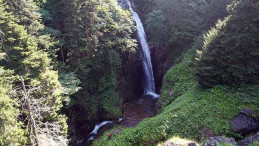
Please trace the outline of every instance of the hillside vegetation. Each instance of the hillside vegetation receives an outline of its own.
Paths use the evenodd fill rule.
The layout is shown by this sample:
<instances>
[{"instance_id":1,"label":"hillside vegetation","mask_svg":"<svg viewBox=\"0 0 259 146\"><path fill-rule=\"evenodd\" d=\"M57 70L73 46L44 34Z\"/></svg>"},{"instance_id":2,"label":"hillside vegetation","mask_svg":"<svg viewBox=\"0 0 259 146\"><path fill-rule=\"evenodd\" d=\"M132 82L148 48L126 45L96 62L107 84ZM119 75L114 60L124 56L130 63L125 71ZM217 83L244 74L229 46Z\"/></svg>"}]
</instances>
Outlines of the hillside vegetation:
<instances>
[{"instance_id":1,"label":"hillside vegetation","mask_svg":"<svg viewBox=\"0 0 259 146\"><path fill-rule=\"evenodd\" d=\"M103 119L114 119L121 116L121 107L122 103L127 97L122 97L121 91L128 88L130 94L134 87L129 85L134 83L136 78L127 83L127 74L125 65L132 66L129 62L128 55L134 56L136 45L136 40L132 38L135 28L133 24L133 19L129 12L123 9L117 4L116 0L103 0L99 1L91 0L65 0L61 1L49 0L0 0L0 55L1 77L0 120L0 145L66 145L69 143L75 144L78 137L89 132L95 122L98 122ZM120 83L126 87L119 87ZM130 61L135 63L133 59Z\"/></svg>"},{"instance_id":2,"label":"hillside vegetation","mask_svg":"<svg viewBox=\"0 0 259 146\"><path fill-rule=\"evenodd\" d=\"M148 67L153 69L157 92L161 94L156 106L158 112L156 116L145 119L135 127L128 128L118 125L118 119L122 117L125 107L125 103L135 103L142 98L145 87L141 84L146 80L143 76L145 67L140 54L142 50L137 39L137 27L131 12L126 8L121 7L117 0L0 0L0 146L20 146L24 145L45 146L77 145L79 143L104 146L145 145L162 145L169 141L193 142L197 144L202 144L213 136L220 136L234 138L237 142L258 132L259 104L259 0L131 0L132 7L140 16L143 23L150 48L151 59L153 66L149 62ZM253 130L242 132L233 130L232 122L245 108L250 114L243 117L257 120ZM114 122L102 129L96 135L91 132L97 124L108 120ZM88 143L89 133L96 139ZM258 145L258 141L253 142L252 146ZM145 52L150 52L147 46Z\"/></svg>"},{"instance_id":3,"label":"hillside vegetation","mask_svg":"<svg viewBox=\"0 0 259 146\"><path fill-rule=\"evenodd\" d=\"M201 142L210 136L203 132L206 129L215 135L222 135L239 139L243 137L232 131L230 122L242 109L247 108L252 109L257 117L259 112L258 103L259 105L259 87L257 82L258 76L258 49L258 32L259 28L258 17L258 2L251 0L237 0L227 7L229 15L222 20L218 21L215 27L213 27L202 37L198 36L186 52L181 57L181 61L168 70L163 80L163 86L161 90L161 96L158 103L161 112L155 117L146 119L137 126L133 128L122 128L116 127L112 130L107 132L100 138L95 141L94 145L153 145L177 136ZM114 135L110 140L106 135L113 132L120 128L120 133Z\"/></svg>"}]
</instances>

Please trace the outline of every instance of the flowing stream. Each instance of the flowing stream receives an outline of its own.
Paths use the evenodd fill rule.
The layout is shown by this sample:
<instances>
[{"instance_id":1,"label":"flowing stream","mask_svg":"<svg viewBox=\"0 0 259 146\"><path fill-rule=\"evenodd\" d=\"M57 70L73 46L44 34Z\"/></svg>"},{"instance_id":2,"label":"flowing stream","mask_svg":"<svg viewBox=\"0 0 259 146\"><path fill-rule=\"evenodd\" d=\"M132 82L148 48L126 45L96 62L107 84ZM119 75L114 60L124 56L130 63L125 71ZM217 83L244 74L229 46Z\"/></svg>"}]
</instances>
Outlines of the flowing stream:
<instances>
[{"instance_id":1,"label":"flowing stream","mask_svg":"<svg viewBox=\"0 0 259 146\"><path fill-rule=\"evenodd\" d=\"M159 98L159 95L155 93L155 85L153 73L151 59L150 55L150 51L146 38L146 36L143 25L139 16L133 9L129 0L125 0L127 4L127 6L133 15L137 25L137 32L138 36L141 46L141 52L140 50L141 55L142 63L144 71L144 85L143 83L144 90L144 94L146 95L150 95L154 98Z\"/></svg>"}]
</instances>

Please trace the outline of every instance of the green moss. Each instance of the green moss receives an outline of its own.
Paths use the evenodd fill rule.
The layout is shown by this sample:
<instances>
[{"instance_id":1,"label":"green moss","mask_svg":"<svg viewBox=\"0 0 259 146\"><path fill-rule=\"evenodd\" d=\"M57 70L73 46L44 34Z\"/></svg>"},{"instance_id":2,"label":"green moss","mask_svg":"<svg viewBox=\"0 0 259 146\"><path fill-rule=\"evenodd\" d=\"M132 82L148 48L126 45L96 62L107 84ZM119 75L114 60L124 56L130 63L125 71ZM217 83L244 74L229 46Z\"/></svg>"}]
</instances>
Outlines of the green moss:
<instances>
[{"instance_id":1,"label":"green moss","mask_svg":"<svg viewBox=\"0 0 259 146\"><path fill-rule=\"evenodd\" d=\"M190 50L183 55L183 60L181 63L177 64L168 70L166 74L163 79L163 86L161 90L161 99L160 97L159 102L162 106L162 109L167 106L171 103L178 97L182 95L187 92L190 88L197 84L192 75L192 71L191 68L193 57L197 48L199 40L197 40L197 42L193 44Z\"/></svg>"},{"instance_id":2,"label":"green moss","mask_svg":"<svg viewBox=\"0 0 259 146\"><path fill-rule=\"evenodd\" d=\"M178 97L182 95L188 91L188 89L196 84L192 77L188 76L189 75L191 71L189 67L190 66L190 62L183 62L181 63L176 65L167 72L164 78L164 82L163 87L161 91L161 97L158 101L162 103L162 107L166 107L168 105Z\"/></svg>"},{"instance_id":3,"label":"green moss","mask_svg":"<svg viewBox=\"0 0 259 146\"><path fill-rule=\"evenodd\" d=\"M229 144L223 143L224 144L218 143L217 146L235 146L233 144Z\"/></svg>"}]
</instances>

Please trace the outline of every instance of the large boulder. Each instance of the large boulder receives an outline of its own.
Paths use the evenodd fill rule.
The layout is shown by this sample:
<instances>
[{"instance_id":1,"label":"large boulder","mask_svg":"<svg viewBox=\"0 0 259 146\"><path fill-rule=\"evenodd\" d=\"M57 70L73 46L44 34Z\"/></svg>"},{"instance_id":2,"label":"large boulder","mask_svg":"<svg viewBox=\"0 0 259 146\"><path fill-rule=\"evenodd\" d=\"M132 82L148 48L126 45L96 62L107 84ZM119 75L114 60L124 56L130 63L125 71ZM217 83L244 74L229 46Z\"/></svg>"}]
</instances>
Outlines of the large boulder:
<instances>
[{"instance_id":1,"label":"large boulder","mask_svg":"<svg viewBox=\"0 0 259 146\"><path fill-rule=\"evenodd\" d=\"M240 134L244 136L245 135L255 132L259 130L259 117L255 117L253 116L254 112L250 109L248 108L244 108L246 109L241 110L238 116L234 117L231 122L232 130L235 132Z\"/></svg>"}]
</instances>

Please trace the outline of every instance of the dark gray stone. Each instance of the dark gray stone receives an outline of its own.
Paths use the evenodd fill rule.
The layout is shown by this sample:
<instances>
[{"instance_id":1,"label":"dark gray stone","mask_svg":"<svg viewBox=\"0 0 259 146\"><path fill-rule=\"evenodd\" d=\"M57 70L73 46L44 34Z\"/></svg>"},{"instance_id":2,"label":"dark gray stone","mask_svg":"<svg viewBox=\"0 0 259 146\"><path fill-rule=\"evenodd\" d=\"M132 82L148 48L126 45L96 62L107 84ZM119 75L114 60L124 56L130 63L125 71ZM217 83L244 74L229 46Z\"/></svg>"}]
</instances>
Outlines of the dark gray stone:
<instances>
[{"instance_id":1,"label":"dark gray stone","mask_svg":"<svg viewBox=\"0 0 259 146\"><path fill-rule=\"evenodd\" d=\"M254 135L248 137L240 141L239 141L237 145L240 146L246 146L253 143L254 142L259 142L259 132Z\"/></svg>"},{"instance_id":2,"label":"dark gray stone","mask_svg":"<svg viewBox=\"0 0 259 146\"><path fill-rule=\"evenodd\" d=\"M194 143L189 143L188 146L198 146Z\"/></svg>"},{"instance_id":3,"label":"dark gray stone","mask_svg":"<svg viewBox=\"0 0 259 146\"><path fill-rule=\"evenodd\" d=\"M221 136L213 136L215 137L210 137L208 141L202 145L205 146L217 146L217 143L221 143L228 144L236 145L236 142L234 138L225 138Z\"/></svg>"},{"instance_id":4,"label":"dark gray stone","mask_svg":"<svg viewBox=\"0 0 259 146\"><path fill-rule=\"evenodd\" d=\"M237 116L231 121L232 131L233 131L242 135L244 135L243 136L259 130L259 117L253 117L252 114L254 113L251 109L247 108L246 108L242 110L241 110L238 116Z\"/></svg>"},{"instance_id":5,"label":"dark gray stone","mask_svg":"<svg viewBox=\"0 0 259 146\"><path fill-rule=\"evenodd\" d=\"M185 145L177 144L173 143L175 142L168 141L164 143L163 146L183 146Z\"/></svg>"},{"instance_id":6,"label":"dark gray stone","mask_svg":"<svg viewBox=\"0 0 259 146\"><path fill-rule=\"evenodd\" d=\"M182 144L177 144L173 142L169 141L167 142L166 142L162 145L165 146L187 146ZM189 143L186 145L191 146L198 146L194 143Z\"/></svg>"},{"instance_id":7,"label":"dark gray stone","mask_svg":"<svg viewBox=\"0 0 259 146\"><path fill-rule=\"evenodd\" d=\"M240 114L242 114L248 116L250 116L255 112L249 108L245 108L246 109L242 109L240 112Z\"/></svg>"},{"instance_id":8,"label":"dark gray stone","mask_svg":"<svg viewBox=\"0 0 259 146\"><path fill-rule=\"evenodd\" d=\"M190 146L198 146L193 142L191 142L187 144L178 144L174 142L170 141L166 141L163 145L164 146L187 146L185 145Z\"/></svg>"}]
</instances>

